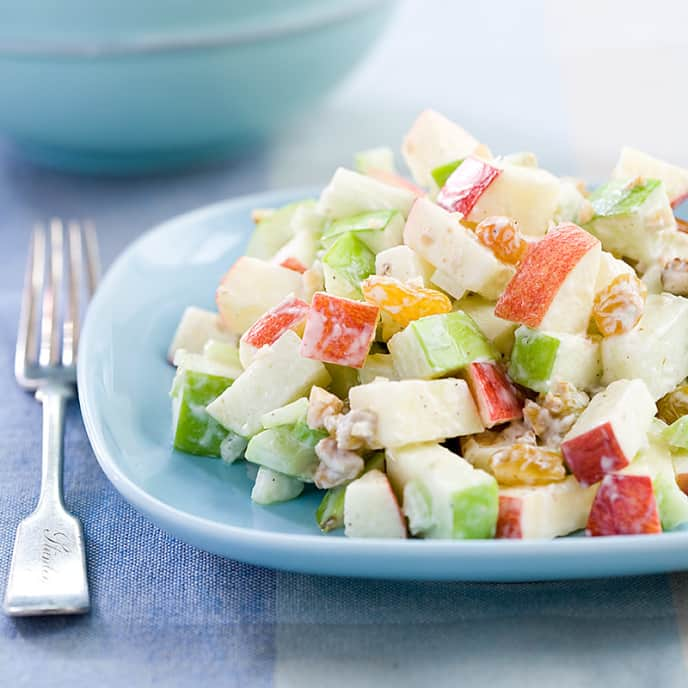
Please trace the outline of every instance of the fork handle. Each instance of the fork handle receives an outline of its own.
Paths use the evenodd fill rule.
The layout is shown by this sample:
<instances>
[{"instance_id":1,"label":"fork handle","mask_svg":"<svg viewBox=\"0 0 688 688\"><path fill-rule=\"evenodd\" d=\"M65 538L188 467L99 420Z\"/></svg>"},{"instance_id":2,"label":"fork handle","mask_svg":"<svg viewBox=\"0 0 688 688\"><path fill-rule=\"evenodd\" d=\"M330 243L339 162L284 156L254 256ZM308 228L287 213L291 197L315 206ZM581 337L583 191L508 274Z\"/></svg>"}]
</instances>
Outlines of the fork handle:
<instances>
[{"instance_id":1,"label":"fork handle","mask_svg":"<svg viewBox=\"0 0 688 688\"><path fill-rule=\"evenodd\" d=\"M64 507L62 493L62 474L66 401L74 395L72 389L64 385L48 384L39 388L35 396L43 405L42 440L42 468L41 491L38 505L39 509L52 506Z\"/></svg>"}]
</instances>

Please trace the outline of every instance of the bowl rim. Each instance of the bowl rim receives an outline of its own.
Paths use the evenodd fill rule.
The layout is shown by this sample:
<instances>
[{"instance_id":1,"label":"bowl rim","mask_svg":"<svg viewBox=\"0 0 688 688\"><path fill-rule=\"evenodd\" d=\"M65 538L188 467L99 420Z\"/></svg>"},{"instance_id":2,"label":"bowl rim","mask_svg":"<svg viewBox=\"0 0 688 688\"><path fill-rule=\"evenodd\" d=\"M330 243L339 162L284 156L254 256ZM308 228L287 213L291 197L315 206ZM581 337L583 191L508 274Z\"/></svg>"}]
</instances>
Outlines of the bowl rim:
<instances>
[{"instance_id":1,"label":"bowl rim","mask_svg":"<svg viewBox=\"0 0 688 688\"><path fill-rule=\"evenodd\" d=\"M57 39L0 39L0 57L31 58L42 57L92 58L216 49L271 40L306 32L320 30L332 25L352 20L362 14L396 4L398 0L349 0L347 3L325 8L313 6L295 16L281 15L278 20L267 23L264 17L253 20L240 29L199 32L188 35L171 33L167 35L159 34L145 34L120 39L90 40L74 42Z\"/></svg>"}]
</instances>

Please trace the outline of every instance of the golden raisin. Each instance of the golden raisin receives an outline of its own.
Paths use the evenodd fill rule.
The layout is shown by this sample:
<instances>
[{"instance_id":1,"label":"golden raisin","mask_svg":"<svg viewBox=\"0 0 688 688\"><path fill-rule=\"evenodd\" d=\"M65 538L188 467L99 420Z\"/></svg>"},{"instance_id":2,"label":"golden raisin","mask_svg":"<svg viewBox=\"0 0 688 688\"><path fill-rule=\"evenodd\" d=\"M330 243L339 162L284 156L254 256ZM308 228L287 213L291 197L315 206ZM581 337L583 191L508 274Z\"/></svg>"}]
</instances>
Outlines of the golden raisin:
<instances>
[{"instance_id":1,"label":"golden raisin","mask_svg":"<svg viewBox=\"0 0 688 688\"><path fill-rule=\"evenodd\" d=\"M476 235L480 243L492 250L495 256L503 262L514 265L519 263L523 258L528 248L528 243L521 235L514 222L510 218L501 216L493 216L485 219L478 224L475 230Z\"/></svg>"},{"instance_id":2,"label":"golden raisin","mask_svg":"<svg viewBox=\"0 0 688 688\"><path fill-rule=\"evenodd\" d=\"M362 282L361 287L365 300L377 306L393 320L404 328L412 321L427 316L436 314L447 313L451 312L451 301L446 295L436 290L406 284L394 278L386 276L372 275Z\"/></svg>"},{"instance_id":3,"label":"golden raisin","mask_svg":"<svg viewBox=\"0 0 688 688\"><path fill-rule=\"evenodd\" d=\"M593 306L593 317L600 332L603 336L609 336L621 334L628 332L638 323L643 313L644 303L647 293L645 285L633 274L624 273L613 279L606 287L596 294Z\"/></svg>"},{"instance_id":4,"label":"golden raisin","mask_svg":"<svg viewBox=\"0 0 688 688\"><path fill-rule=\"evenodd\" d=\"M499 484L504 486L523 485L542 485L560 481L565 479L566 473L560 452L547 448L519 442L499 450L492 455L491 464L492 472Z\"/></svg>"},{"instance_id":5,"label":"golden raisin","mask_svg":"<svg viewBox=\"0 0 688 688\"><path fill-rule=\"evenodd\" d=\"M683 383L662 397L657 403L658 413L658 417L666 423L671 424L688 413L688 383Z\"/></svg>"}]
</instances>

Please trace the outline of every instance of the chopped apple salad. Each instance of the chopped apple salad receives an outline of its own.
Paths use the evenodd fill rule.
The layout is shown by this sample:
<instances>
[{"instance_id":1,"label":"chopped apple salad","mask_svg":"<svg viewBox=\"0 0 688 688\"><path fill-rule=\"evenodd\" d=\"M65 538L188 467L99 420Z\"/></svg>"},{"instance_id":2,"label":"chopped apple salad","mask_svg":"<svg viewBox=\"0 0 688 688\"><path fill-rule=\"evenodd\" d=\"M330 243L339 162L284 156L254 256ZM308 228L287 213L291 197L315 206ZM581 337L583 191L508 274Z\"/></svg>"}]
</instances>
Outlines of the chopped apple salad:
<instances>
[{"instance_id":1,"label":"chopped apple salad","mask_svg":"<svg viewBox=\"0 0 688 688\"><path fill-rule=\"evenodd\" d=\"M343 528L346 536L392 538L552 538L583 530L590 536L657 533L688 522L688 232L673 210L688 194L688 171L625 147L608 182L591 191L577 179L560 178L539 167L532 152L494 156L484 144L438 113L426 111L420 115L403 141L403 156L414 182L397 172L391 150L375 149L356 155L356 171L339 168L318 198L254 212L255 230L247 249L222 278L216 292L217 313L190 306L184 313L169 351L177 370L172 389L174 448L195 455L247 461L257 467L251 498L263 506L298 498L305 488L323 490L315 518L323 532Z\"/></svg>"}]
</instances>

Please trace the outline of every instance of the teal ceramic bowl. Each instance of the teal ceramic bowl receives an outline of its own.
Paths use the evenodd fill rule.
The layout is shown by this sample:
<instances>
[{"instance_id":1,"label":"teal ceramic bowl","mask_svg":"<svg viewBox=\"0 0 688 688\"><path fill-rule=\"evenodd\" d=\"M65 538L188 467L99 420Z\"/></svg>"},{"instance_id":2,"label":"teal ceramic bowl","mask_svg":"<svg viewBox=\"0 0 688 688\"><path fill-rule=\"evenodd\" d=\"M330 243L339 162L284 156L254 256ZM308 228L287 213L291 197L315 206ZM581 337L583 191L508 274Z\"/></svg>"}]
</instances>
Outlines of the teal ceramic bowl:
<instances>
[{"instance_id":1,"label":"teal ceramic bowl","mask_svg":"<svg viewBox=\"0 0 688 688\"><path fill-rule=\"evenodd\" d=\"M392 11L394 0L257 0L141 1L26 0L0 13L0 133L9 137L28 157L43 164L80 171L120 173L161 169L226 157L261 140L310 107L348 73L374 43Z\"/></svg>"}]
</instances>

